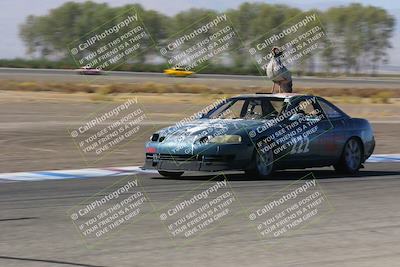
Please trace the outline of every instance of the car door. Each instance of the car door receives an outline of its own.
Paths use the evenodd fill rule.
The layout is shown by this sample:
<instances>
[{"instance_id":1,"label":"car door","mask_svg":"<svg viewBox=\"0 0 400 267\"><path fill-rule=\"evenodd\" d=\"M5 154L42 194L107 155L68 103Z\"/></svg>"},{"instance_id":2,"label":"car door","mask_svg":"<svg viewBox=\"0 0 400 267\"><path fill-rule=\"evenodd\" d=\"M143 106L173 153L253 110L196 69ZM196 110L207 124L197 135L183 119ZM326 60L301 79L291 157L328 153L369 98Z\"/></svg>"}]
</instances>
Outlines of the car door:
<instances>
[{"instance_id":1,"label":"car door","mask_svg":"<svg viewBox=\"0 0 400 267\"><path fill-rule=\"evenodd\" d=\"M322 98L318 98L318 103L320 107L323 111L325 115L327 124L331 125L330 129L324 135L323 143L321 148L325 152L325 156L328 162L332 164L338 160L341 155L345 141L346 120L348 119L348 116L341 111L332 104Z\"/></svg>"},{"instance_id":2,"label":"car door","mask_svg":"<svg viewBox=\"0 0 400 267\"><path fill-rule=\"evenodd\" d=\"M288 163L292 166L297 167L303 167L323 165L328 159L328 154L323 148L323 144L325 144L327 136L326 133L330 131L332 127L330 121L325 119L326 117L320 106L319 106L317 98L312 96L298 97L290 102L285 114L289 114L287 119L283 123L282 127L286 130L285 134L287 135L287 149L285 157L281 158L283 163Z\"/></svg>"}]
</instances>

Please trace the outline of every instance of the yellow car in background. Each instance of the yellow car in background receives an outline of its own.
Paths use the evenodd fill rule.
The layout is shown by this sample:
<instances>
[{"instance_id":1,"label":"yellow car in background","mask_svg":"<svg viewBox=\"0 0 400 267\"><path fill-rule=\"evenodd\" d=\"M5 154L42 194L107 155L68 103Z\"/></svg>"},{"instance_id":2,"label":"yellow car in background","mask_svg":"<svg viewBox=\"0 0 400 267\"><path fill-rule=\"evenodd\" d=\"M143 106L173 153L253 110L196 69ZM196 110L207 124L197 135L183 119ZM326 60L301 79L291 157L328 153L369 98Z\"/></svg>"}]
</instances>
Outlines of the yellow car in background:
<instances>
[{"instance_id":1,"label":"yellow car in background","mask_svg":"<svg viewBox=\"0 0 400 267\"><path fill-rule=\"evenodd\" d=\"M193 71L189 71L183 68L174 67L174 68L165 69L164 72L165 74L169 76L182 77L186 77L194 74L194 72Z\"/></svg>"}]
</instances>

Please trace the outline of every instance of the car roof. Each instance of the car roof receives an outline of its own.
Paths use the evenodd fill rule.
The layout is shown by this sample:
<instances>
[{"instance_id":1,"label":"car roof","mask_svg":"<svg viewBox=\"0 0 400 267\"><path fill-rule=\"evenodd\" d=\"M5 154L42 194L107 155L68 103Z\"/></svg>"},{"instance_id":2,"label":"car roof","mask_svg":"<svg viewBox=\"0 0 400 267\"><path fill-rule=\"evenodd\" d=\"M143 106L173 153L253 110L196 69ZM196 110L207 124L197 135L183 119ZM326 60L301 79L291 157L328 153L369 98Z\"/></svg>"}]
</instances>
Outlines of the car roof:
<instances>
[{"instance_id":1,"label":"car roof","mask_svg":"<svg viewBox=\"0 0 400 267\"><path fill-rule=\"evenodd\" d=\"M270 93L256 93L254 94L248 94L238 95L231 98L264 98L262 97L269 98L289 98L301 96L311 96L309 95L294 93L278 93L274 94Z\"/></svg>"}]
</instances>

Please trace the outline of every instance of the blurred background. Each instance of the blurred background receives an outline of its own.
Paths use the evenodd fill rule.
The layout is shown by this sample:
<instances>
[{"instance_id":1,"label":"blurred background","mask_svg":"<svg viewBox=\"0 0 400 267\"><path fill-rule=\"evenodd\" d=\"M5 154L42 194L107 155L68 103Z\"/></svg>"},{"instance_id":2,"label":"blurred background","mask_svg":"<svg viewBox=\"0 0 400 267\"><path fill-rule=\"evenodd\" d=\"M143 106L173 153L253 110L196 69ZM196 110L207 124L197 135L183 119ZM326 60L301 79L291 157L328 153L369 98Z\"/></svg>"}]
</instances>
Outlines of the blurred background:
<instances>
[{"instance_id":1,"label":"blurred background","mask_svg":"<svg viewBox=\"0 0 400 267\"><path fill-rule=\"evenodd\" d=\"M399 32L400 2L384 0L378 2L370 0L353 1L242 1L238 0L230 1L187 1L179 0L166 2L154 0L148 1L107 0L95 1L80 1L46 0L40 1L40 5L33 1L17 0L13 1L5 0L0 3L1 24L0 59L0 67L53 68L76 68L66 46L70 43L81 38L98 26L116 19L117 15L130 8L135 7L148 30L157 44L161 44L172 35L209 14L226 13L245 44L281 25L290 19L306 11L315 10L324 26L328 38L335 43L302 62L301 66L293 70L298 75L397 75L400 68L400 36ZM245 49L236 49L225 56L231 59L222 61L215 60L202 72L207 73L240 74L258 74L257 68L251 61ZM144 55L119 66L116 70L161 72L165 66L165 61L156 49L146 51Z\"/></svg>"}]
</instances>

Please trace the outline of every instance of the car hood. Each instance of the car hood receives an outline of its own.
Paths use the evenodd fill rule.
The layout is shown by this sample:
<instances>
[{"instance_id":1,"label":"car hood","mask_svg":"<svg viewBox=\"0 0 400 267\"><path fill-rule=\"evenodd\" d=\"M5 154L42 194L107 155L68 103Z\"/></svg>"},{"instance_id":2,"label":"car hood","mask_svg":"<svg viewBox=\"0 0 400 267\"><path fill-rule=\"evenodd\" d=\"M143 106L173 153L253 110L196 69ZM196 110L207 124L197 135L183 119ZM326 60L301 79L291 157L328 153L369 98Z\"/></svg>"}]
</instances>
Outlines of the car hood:
<instances>
[{"instance_id":1,"label":"car hood","mask_svg":"<svg viewBox=\"0 0 400 267\"><path fill-rule=\"evenodd\" d=\"M193 142L203 137L208 136L210 137L229 134L230 135L234 134L236 135L240 135L245 138L247 136L247 132L267 122L266 120L254 120L232 119L200 119L189 122L183 123L178 123L172 126L163 129L157 132L166 142L170 141L183 142Z\"/></svg>"}]
</instances>

